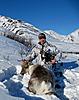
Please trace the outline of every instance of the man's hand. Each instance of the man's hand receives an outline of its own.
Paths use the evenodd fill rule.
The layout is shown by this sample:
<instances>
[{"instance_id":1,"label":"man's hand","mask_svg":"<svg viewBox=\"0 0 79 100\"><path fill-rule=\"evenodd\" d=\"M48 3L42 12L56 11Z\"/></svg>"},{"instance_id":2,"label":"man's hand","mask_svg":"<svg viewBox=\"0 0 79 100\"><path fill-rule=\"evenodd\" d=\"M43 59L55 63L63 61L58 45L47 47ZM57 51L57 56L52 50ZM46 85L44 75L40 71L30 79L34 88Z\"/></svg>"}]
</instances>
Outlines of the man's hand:
<instances>
[{"instance_id":1,"label":"man's hand","mask_svg":"<svg viewBox=\"0 0 79 100\"><path fill-rule=\"evenodd\" d=\"M51 60L51 64L55 64L57 62L55 58Z\"/></svg>"}]
</instances>

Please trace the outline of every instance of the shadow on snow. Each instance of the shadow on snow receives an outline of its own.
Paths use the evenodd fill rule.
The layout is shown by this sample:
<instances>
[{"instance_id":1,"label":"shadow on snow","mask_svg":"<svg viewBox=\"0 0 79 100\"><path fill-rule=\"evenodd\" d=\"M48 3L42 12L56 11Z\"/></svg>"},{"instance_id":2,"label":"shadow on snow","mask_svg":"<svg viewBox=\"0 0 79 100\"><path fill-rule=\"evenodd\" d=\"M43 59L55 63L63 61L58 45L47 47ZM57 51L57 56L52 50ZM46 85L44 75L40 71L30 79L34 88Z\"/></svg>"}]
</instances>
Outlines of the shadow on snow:
<instances>
[{"instance_id":1,"label":"shadow on snow","mask_svg":"<svg viewBox=\"0 0 79 100\"><path fill-rule=\"evenodd\" d=\"M13 96L20 98L18 97L23 98L26 100L45 100L39 97L30 96L24 93L22 89L23 86L21 82L14 82L13 80L9 80L4 83L5 84L7 89L8 89L10 95Z\"/></svg>"},{"instance_id":2,"label":"shadow on snow","mask_svg":"<svg viewBox=\"0 0 79 100\"><path fill-rule=\"evenodd\" d=\"M8 80L3 84L5 84L7 89L8 89L10 95L17 97L24 98L26 100L45 100L39 97L30 96L24 93L24 91L22 89L23 86L21 82L15 82L9 78L13 77L12 76L16 74L16 68L14 66L7 69L8 70L3 70L2 74L1 72L0 75L0 81L3 82L4 80ZM73 69L78 67L79 66L76 61L72 61L68 62L58 63L57 65L53 66L53 70L55 75L55 80L56 84L55 87L56 91L55 95L61 100L69 100L64 94L64 90L65 86L64 79L65 78L63 74L65 70L69 69Z\"/></svg>"},{"instance_id":3,"label":"shadow on snow","mask_svg":"<svg viewBox=\"0 0 79 100\"><path fill-rule=\"evenodd\" d=\"M79 66L76 61L69 61L65 62L59 62L54 66L53 67L53 73L54 71L56 85L55 86L56 93L54 94L61 100L69 100L64 94L64 90L65 86L64 79L65 79L67 78L63 76L65 75L63 75L66 70L74 69L78 67Z\"/></svg>"}]
</instances>

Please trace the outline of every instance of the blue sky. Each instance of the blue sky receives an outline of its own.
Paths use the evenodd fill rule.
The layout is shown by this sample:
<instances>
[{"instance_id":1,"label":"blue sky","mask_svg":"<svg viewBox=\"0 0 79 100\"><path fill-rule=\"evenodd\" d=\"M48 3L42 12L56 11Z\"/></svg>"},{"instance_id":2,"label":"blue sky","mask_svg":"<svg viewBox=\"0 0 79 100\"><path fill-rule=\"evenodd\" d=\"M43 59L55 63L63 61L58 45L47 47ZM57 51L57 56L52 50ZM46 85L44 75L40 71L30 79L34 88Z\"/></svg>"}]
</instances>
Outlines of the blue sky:
<instances>
[{"instance_id":1,"label":"blue sky","mask_svg":"<svg viewBox=\"0 0 79 100\"><path fill-rule=\"evenodd\" d=\"M79 29L79 0L0 0L0 15L2 15L10 17L15 19L19 19L24 20L24 21L32 24L38 28L42 30L50 30L50 29L55 31L61 34L68 34L77 29L78 27Z\"/></svg>"}]
</instances>

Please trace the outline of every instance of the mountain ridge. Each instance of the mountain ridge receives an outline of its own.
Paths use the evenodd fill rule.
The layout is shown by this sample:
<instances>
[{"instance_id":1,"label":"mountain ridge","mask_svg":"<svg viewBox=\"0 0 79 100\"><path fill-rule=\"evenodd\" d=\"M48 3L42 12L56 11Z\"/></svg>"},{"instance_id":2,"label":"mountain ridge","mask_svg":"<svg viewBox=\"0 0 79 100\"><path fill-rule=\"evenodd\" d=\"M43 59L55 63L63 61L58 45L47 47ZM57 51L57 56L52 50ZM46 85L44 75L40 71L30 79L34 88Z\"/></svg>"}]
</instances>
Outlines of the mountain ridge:
<instances>
[{"instance_id":1,"label":"mountain ridge","mask_svg":"<svg viewBox=\"0 0 79 100\"><path fill-rule=\"evenodd\" d=\"M25 22L21 20L15 20L9 17L4 16L0 16L0 29L3 28L9 31L13 31L11 32L15 33L19 35L22 35L24 31L25 32L30 34L31 33L35 35L37 35L42 32L43 32L48 35L49 35L55 39L59 40L60 41L74 43L79 43L79 37L78 39L79 35L79 29L78 29L71 33L67 35L62 35L52 30L47 30L43 31L37 28L31 24Z\"/></svg>"}]
</instances>

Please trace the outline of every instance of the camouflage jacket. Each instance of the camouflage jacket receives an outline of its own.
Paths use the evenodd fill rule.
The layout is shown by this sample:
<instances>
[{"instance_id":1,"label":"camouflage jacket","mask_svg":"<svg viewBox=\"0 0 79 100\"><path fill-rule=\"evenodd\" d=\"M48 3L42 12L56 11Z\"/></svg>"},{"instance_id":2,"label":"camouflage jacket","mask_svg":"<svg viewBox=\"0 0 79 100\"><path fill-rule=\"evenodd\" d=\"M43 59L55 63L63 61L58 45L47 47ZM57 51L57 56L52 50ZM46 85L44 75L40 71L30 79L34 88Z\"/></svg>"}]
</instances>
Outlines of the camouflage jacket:
<instances>
[{"instance_id":1,"label":"camouflage jacket","mask_svg":"<svg viewBox=\"0 0 79 100\"><path fill-rule=\"evenodd\" d=\"M60 60L61 56L61 54L60 49L59 51L55 45L52 45L47 42L45 42L42 46L39 42L32 50L31 53L27 56L27 60L31 61L35 64L39 64L43 65L43 64L47 63L44 58L46 57L44 57L46 52L47 54L48 52L48 56L46 55L48 57L50 54L55 55L56 60Z\"/></svg>"}]
</instances>

